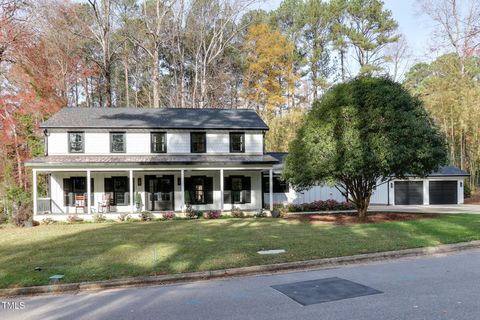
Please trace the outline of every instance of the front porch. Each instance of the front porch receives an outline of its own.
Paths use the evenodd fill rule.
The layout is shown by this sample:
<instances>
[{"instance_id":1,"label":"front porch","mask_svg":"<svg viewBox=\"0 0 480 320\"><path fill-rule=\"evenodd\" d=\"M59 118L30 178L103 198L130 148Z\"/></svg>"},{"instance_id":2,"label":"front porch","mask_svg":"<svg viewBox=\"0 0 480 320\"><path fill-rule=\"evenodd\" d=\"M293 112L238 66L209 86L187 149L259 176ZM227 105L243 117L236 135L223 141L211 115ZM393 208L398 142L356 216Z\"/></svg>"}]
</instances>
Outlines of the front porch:
<instances>
[{"instance_id":1,"label":"front porch","mask_svg":"<svg viewBox=\"0 0 480 320\"><path fill-rule=\"evenodd\" d=\"M220 210L226 213L237 207L246 212L255 212L264 206L263 193L270 195L268 200L270 211L273 206L273 193L272 182L268 190L262 190L262 172L269 172L268 177L271 182L274 176L270 168L249 166L232 168L190 167L172 168L167 166L163 168L77 168L73 169L59 168L33 168L33 180L34 216L38 219L49 217L60 220L66 219L69 215L76 214L87 219L91 218L94 213L101 212L109 219L115 219L119 214L126 213L134 214L143 211L158 212L173 211L182 216L188 204L197 210ZM47 196L38 197L38 175L46 175L47 185Z\"/></svg>"}]
</instances>

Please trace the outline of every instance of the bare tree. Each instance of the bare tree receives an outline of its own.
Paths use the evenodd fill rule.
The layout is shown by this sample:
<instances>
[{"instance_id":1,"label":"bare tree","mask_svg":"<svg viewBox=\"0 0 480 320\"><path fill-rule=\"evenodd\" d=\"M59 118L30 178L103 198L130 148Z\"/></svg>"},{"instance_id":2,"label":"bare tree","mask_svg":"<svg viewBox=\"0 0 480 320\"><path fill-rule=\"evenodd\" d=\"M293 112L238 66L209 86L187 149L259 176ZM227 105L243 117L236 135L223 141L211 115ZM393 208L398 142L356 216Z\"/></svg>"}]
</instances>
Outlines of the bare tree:
<instances>
[{"instance_id":1,"label":"bare tree","mask_svg":"<svg viewBox=\"0 0 480 320\"><path fill-rule=\"evenodd\" d=\"M436 27L433 33L435 40L435 45L434 50L439 51L445 50L449 51L453 50L460 58L461 67L460 71L463 77L465 74L465 59L473 54L477 54L480 47L480 2L477 0L465 0L461 1L453 0L421 0L421 4L422 12L436 22Z\"/></svg>"},{"instance_id":2,"label":"bare tree","mask_svg":"<svg viewBox=\"0 0 480 320\"><path fill-rule=\"evenodd\" d=\"M398 82L402 81L405 74L411 66L412 60L412 52L405 37L402 35L397 42L395 42L386 47L384 53L386 58L385 58L390 77L394 80Z\"/></svg>"}]
</instances>

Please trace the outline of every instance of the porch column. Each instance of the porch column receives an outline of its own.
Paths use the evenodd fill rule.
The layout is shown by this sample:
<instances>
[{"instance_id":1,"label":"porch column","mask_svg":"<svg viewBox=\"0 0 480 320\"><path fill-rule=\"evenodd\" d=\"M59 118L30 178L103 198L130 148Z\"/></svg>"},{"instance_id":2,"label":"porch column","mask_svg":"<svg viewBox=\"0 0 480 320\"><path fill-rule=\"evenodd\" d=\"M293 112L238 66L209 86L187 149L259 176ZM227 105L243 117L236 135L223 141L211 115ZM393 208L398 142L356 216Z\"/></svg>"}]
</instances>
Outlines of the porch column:
<instances>
[{"instance_id":1,"label":"porch column","mask_svg":"<svg viewBox=\"0 0 480 320\"><path fill-rule=\"evenodd\" d=\"M130 204L131 214L133 214L135 210L134 209L134 200L133 185L134 187L133 180L133 170L129 170L129 182L130 198L129 196Z\"/></svg>"},{"instance_id":2,"label":"porch column","mask_svg":"<svg viewBox=\"0 0 480 320\"><path fill-rule=\"evenodd\" d=\"M274 210L273 209L273 171L271 168L269 171L269 203L270 211Z\"/></svg>"},{"instance_id":3,"label":"porch column","mask_svg":"<svg viewBox=\"0 0 480 320\"><path fill-rule=\"evenodd\" d=\"M181 211L184 212L185 210L185 195L184 190L185 192L184 185L184 176L185 170L183 169L181 169L181 203Z\"/></svg>"},{"instance_id":4,"label":"porch column","mask_svg":"<svg viewBox=\"0 0 480 320\"><path fill-rule=\"evenodd\" d=\"M36 216L37 214L38 207L37 192L37 170L35 169L32 170L33 179L32 183L33 195L33 215Z\"/></svg>"},{"instance_id":5,"label":"porch column","mask_svg":"<svg viewBox=\"0 0 480 320\"><path fill-rule=\"evenodd\" d=\"M87 170L87 197L86 201L87 207L87 214L91 214L91 177L91 171L89 170Z\"/></svg>"},{"instance_id":6,"label":"porch column","mask_svg":"<svg viewBox=\"0 0 480 320\"><path fill-rule=\"evenodd\" d=\"M224 170L222 169L220 169L220 190L221 206L220 208L223 213L224 207Z\"/></svg>"}]
</instances>

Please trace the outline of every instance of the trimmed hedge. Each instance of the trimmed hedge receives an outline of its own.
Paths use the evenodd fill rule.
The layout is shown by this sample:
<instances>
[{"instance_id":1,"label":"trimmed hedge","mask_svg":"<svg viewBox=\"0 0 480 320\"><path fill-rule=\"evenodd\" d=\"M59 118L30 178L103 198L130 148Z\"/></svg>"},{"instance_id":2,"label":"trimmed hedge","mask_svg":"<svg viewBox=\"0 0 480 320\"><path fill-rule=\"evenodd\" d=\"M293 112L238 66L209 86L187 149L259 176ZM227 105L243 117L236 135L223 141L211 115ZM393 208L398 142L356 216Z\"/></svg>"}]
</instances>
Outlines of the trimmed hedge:
<instances>
[{"instance_id":1,"label":"trimmed hedge","mask_svg":"<svg viewBox=\"0 0 480 320\"><path fill-rule=\"evenodd\" d=\"M319 211L331 211L350 210L355 209L355 205L351 202L340 202L331 199L323 201L321 200L309 203L295 204L291 204L287 205L288 212L298 212Z\"/></svg>"}]
</instances>

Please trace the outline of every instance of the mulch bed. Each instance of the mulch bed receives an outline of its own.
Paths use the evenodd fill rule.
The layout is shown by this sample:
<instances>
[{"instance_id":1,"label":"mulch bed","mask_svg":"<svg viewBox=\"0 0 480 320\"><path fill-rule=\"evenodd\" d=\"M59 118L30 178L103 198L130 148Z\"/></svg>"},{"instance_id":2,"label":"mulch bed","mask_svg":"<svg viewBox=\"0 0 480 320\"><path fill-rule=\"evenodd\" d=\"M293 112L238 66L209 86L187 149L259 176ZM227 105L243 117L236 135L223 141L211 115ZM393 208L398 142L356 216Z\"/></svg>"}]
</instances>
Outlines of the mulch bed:
<instances>
[{"instance_id":1,"label":"mulch bed","mask_svg":"<svg viewBox=\"0 0 480 320\"><path fill-rule=\"evenodd\" d=\"M480 204L480 192L472 192L471 196L469 198L465 198L464 201L465 204Z\"/></svg>"},{"instance_id":2,"label":"mulch bed","mask_svg":"<svg viewBox=\"0 0 480 320\"><path fill-rule=\"evenodd\" d=\"M366 220L362 220L353 214L351 213L323 214L290 214L284 219L291 220L298 220L304 222L308 222L312 224L335 224L339 225L367 223L378 223L392 221L405 221L425 219L433 218L438 216L438 214L424 213L381 212L369 212Z\"/></svg>"}]
</instances>

